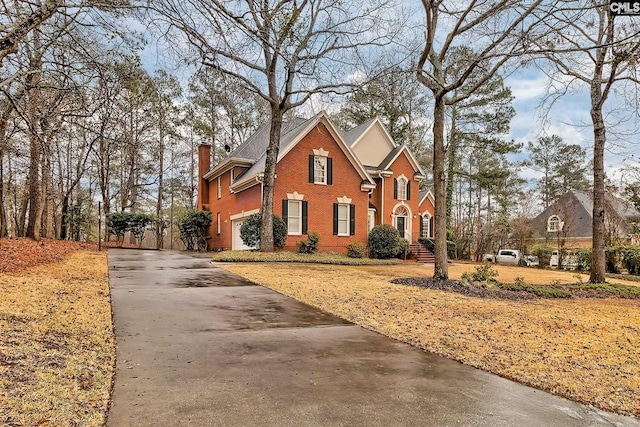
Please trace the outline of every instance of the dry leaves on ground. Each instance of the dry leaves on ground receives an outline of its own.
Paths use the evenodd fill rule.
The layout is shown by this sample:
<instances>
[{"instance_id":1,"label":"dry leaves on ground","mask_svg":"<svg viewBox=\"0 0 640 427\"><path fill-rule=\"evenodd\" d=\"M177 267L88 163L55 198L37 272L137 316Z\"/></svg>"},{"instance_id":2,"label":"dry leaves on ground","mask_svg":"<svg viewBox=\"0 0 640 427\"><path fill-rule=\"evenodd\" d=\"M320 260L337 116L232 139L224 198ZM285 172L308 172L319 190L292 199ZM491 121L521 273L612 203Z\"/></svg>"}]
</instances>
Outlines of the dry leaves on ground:
<instances>
[{"instance_id":1,"label":"dry leaves on ground","mask_svg":"<svg viewBox=\"0 0 640 427\"><path fill-rule=\"evenodd\" d=\"M96 244L44 239L38 242L27 238L10 239L4 238L0 240L0 272L5 272L18 271L39 265L61 261L67 258L70 254L79 250L96 250Z\"/></svg>"},{"instance_id":2,"label":"dry leaves on ground","mask_svg":"<svg viewBox=\"0 0 640 427\"><path fill-rule=\"evenodd\" d=\"M637 300L599 299L509 301L471 297L443 291L390 284L392 278L434 274L433 270L423 266L355 267L339 266L269 264L256 266L252 264L229 264L222 267L256 282L368 328L427 350L538 388L607 410L627 414L640 415L640 304ZM531 283L539 283L540 270L519 268L517 273ZM571 273L552 272L554 277L561 273L567 282L575 281ZM475 267L467 265L467 272Z\"/></svg>"},{"instance_id":3,"label":"dry leaves on ground","mask_svg":"<svg viewBox=\"0 0 640 427\"><path fill-rule=\"evenodd\" d=\"M75 252L67 260L11 273L0 273L0 388L0 424L10 426L50 425L55 426L98 426L104 424L108 404L115 357L115 344L112 326L107 273L106 254L94 252ZM56 242L50 252L55 252L52 256L43 255L47 260L59 257L67 250L64 245L58 246ZM26 244L30 251L37 251L33 244ZM34 263L39 263L44 258L35 258ZM33 252L24 258L32 260Z\"/></svg>"}]
</instances>

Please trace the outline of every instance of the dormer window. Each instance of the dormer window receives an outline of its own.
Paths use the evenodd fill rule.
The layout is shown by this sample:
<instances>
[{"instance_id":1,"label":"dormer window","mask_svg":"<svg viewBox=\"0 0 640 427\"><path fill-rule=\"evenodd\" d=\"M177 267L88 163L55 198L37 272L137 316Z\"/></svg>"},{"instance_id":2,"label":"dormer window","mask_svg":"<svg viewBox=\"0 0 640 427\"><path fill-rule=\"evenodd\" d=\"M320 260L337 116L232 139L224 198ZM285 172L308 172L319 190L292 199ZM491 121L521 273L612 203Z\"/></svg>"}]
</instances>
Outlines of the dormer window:
<instances>
[{"instance_id":1,"label":"dormer window","mask_svg":"<svg viewBox=\"0 0 640 427\"><path fill-rule=\"evenodd\" d=\"M564 223L557 215L553 215L548 218L547 225L547 231L550 232L559 232L563 230Z\"/></svg>"}]
</instances>

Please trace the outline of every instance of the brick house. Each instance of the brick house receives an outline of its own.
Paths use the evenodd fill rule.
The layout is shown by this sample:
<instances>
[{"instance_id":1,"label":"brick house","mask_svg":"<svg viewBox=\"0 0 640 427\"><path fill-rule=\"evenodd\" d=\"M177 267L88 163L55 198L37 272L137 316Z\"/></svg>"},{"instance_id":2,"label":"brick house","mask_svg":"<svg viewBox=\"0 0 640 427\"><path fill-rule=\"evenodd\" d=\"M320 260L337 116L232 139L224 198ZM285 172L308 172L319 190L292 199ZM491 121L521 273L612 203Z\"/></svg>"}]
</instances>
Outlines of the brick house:
<instances>
[{"instance_id":1,"label":"brick house","mask_svg":"<svg viewBox=\"0 0 640 427\"><path fill-rule=\"evenodd\" d=\"M352 242L366 243L368 231L375 225L383 223L393 225L411 242L418 240L421 229L425 235L430 235L433 212L433 197L418 191L420 181L426 177L407 146L395 144L378 118L374 119L347 132L340 131L331 121L326 113L322 112L309 119L295 118L283 123L279 154L277 159L274 198L274 212L287 222L288 232L285 249L295 251L297 242L306 239L309 232L315 231L320 235L319 250L324 251L346 252L345 246ZM211 211L213 215L209 246L211 250L248 249L240 239L240 227L245 218L260 211L262 196L262 181L269 135L269 122L265 124L219 163L210 168L210 146L204 145L199 146L199 171L198 208Z\"/></svg>"}]
</instances>

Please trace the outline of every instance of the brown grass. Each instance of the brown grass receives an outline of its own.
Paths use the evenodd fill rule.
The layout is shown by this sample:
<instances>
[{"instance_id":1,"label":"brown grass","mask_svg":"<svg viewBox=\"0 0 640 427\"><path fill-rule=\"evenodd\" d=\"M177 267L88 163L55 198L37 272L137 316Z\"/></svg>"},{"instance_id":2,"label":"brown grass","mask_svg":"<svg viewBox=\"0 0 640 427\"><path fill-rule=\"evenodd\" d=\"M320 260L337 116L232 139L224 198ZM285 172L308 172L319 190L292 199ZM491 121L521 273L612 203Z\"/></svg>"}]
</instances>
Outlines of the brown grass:
<instances>
[{"instance_id":1,"label":"brown grass","mask_svg":"<svg viewBox=\"0 0 640 427\"><path fill-rule=\"evenodd\" d=\"M30 425L76 426L98 426L104 424L113 374L115 347L111 318L106 258L106 254L93 252L77 252L64 261L28 269L22 272L0 273L0 388L0 425L15 426Z\"/></svg>"},{"instance_id":2,"label":"brown grass","mask_svg":"<svg viewBox=\"0 0 640 427\"><path fill-rule=\"evenodd\" d=\"M393 278L433 274L432 268L419 265L383 266L368 267L270 264L265 265L231 264L223 267L284 294L320 308L380 333L461 362L587 404L619 413L640 415L640 304L637 300L595 299L508 301L474 298L446 292L392 284L388 281ZM521 275L530 283L548 283L553 280L569 283L577 281L572 273L546 272L542 270L499 266L499 280L506 282ZM465 271L472 271L475 265L463 264L450 267L451 278L457 278Z\"/></svg>"}]
</instances>

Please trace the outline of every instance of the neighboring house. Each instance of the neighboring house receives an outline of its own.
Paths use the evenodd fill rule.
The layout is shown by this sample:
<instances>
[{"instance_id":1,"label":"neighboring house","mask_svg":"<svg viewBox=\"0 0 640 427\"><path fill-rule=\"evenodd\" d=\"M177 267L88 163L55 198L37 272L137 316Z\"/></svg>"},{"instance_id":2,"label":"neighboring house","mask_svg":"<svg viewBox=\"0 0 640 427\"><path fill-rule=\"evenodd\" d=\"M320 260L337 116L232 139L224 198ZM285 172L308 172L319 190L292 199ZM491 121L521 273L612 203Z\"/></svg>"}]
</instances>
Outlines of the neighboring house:
<instances>
[{"instance_id":1,"label":"neighboring house","mask_svg":"<svg viewBox=\"0 0 640 427\"><path fill-rule=\"evenodd\" d=\"M279 154L277 159L274 195L274 212L287 222L288 234L285 249L294 250L298 241L306 239L309 232L318 232L320 236L319 250L326 251L346 252L345 246L352 242L366 243L368 231L375 225L383 223L394 225L408 241L417 241L425 218L430 219L433 214L433 199L419 194L419 184L425 175L407 146L395 144L380 121L376 118L343 134L323 111L310 119L296 118L283 123ZM213 215L209 246L210 250L247 249L240 237L240 228L245 218L260 211L262 198L262 185L269 134L269 123L266 123L242 144L219 163L210 168L210 146L202 145L199 150L199 177L198 208L211 211Z\"/></svg>"},{"instance_id":2,"label":"neighboring house","mask_svg":"<svg viewBox=\"0 0 640 427\"><path fill-rule=\"evenodd\" d=\"M593 204L591 195L582 191L570 190L558 199L554 204L530 221L533 240L554 242L561 247L588 247L592 245L592 220ZM640 212L630 204L626 204L621 200L610 195L605 194L605 226L611 240L633 240L631 234L634 228L634 224L640 223Z\"/></svg>"}]
</instances>

